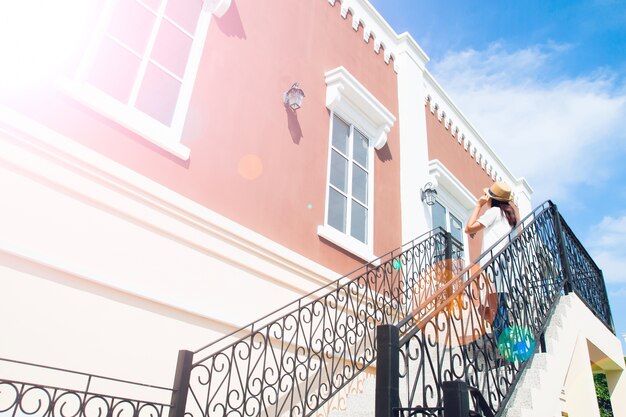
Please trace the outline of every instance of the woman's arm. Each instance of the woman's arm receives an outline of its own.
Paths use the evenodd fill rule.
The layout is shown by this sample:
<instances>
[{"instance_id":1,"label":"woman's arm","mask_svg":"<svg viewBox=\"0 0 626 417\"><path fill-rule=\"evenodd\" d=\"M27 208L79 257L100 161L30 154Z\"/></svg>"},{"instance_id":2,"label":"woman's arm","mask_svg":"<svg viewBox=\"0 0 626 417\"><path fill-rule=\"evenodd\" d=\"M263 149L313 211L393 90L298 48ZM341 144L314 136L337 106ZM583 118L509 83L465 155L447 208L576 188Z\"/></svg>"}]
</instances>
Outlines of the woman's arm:
<instances>
[{"instance_id":1,"label":"woman's arm","mask_svg":"<svg viewBox=\"0 0 626 417\"><path fill-rule=\"evenodd\" d=\"M483 229L484 225L477 221L481 208L486 204L489 199L488 195L484 195L479 198L469 219L466 225L465 230L465 234L473 234Z\"/></svg>"}]
</instances>

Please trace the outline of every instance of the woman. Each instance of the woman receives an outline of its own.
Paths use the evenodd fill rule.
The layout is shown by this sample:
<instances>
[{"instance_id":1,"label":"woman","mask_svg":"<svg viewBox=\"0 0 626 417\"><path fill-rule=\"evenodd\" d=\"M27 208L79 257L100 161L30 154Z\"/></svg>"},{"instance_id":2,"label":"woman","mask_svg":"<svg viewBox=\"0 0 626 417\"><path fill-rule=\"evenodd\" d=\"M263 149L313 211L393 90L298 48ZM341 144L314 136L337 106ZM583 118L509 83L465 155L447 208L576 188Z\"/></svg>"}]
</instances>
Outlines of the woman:
<instances>
[{"instance_id":1,"label":"woman","mask_svg":"<svg viewBox=\"0 0 626 417\"><path fill-rule=\"evenodd\" d=\"M489 189L485 189L485 194L479 198L475 207L465 227L465 233L472 235L484 229L481 251L483 253L490 248L505 235L509 234L518 221L516 212L510 203L512 199L510 186L502 182L494 182ZM496 339L508 323L506 311L506 290L502 274L507 267L503 267L496 275L495 285L497 294L490 294L488 301L489 306L497 306L497 312L492 326ZM506 239L491 251L494 255L507 244ZM482 216L478 217L483 206L490 205ZM486 255L481 261L481 266L491 258Z\"/></svg>"}]
</instances>

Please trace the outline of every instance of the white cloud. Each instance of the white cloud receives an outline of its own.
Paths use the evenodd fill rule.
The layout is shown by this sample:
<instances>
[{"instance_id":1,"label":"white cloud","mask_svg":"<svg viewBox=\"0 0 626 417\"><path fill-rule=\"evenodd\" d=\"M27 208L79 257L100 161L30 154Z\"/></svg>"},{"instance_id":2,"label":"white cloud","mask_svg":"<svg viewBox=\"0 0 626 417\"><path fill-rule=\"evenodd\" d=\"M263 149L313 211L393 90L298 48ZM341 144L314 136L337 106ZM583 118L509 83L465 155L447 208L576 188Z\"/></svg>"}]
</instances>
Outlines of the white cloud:
<instances>
[{"instance_id":1,"label":"white cloud","mask_svg":"<svg viewBox=\"0 0 626 417\"><path fill-rule=\"evenodd\" d=\"M619 87L610 73L599 71L581 77L550 79L552 61L570 47L566 45L545 45L509 52L500 44L493 44L484 51L468 50L449 54L441 61L432 65L432 72L482 135L511 169L514 175L526 177L535 191L535 202L549 198L560 201L568 200L577 184L591 184L610 174L603 160L608 152L614 152L623 137L621 126L626 118L626 90Z\"/></svg>"},{"instance_id":2,"label":"white cloud","mask_svg":"<svg viewBox=\"0 0 626 417\"><path fill-rule=\"evenodd\" d=\"M588 249L597 264L603 271L605 279L608 283L626 282L626 216L619 217L604 217L600 223L592 227L591 239L588 243ZM626 288L622 288L610 293L614 296L626 296Z\"/></svg>"}]
</instances>

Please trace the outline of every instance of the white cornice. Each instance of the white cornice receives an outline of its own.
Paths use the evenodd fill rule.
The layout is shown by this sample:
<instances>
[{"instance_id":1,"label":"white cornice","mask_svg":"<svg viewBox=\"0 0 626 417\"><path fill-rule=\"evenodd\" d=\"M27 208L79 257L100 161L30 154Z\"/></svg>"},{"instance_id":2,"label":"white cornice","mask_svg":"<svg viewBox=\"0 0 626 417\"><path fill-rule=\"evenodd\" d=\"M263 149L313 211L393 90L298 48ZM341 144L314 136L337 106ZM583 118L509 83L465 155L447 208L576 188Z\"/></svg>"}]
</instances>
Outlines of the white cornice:
<instances>
[{"instance_id":1,"label":"white cornice","mask_svg":"<svg viewBox=\"0 0 626 417\"><path fill-rule=\"evenodd\" d=\"M338 1L341 3L340 12L341 17L346 18L349 11L352 17L352 28L358 32L359 26L363 26L363 37L365 42L370 42L370 36L373 40L373 44L374 52L379 53L382 47L385 62L389 63L392 58L394 62L394 69L397 73L398 69L396 58L403 44L405 49L410 52L414 60L423 68L429 58L408 32L398 35L385 19L380 14L368 0L327 0L333 7Z\"/></svg>"},{"instance_id":2,"label":"white cornice","mask_svg":"<svg viewBox=\"0 0 626 417\"><path fill-rule=\"evenodd\" d=\"M205 4L213 14L217 17L221 17L227 12L231 5L232 0L205 0Z\"/></svg>"},{"instance_id":3,"label":"white cornice","mask_svg":"<svg viewBox=\"0 0 626 417\"><path fill-rule=\"evenodd\" d=\"M330 110L345 114L353 114L356 120L351 120L364 130L366 135L371 138L376 149L380 149L387 143L387 135L396 121L396 117L346 69L341 66L325 73L325 81L327 86L326 99L326 107Z\"/></svg>"},{"instance_id":4,"label":"white cornice","mask_svg":"<svg viewBox=\"0 0 626 417\"><path fill-rule=\"evenodd\" d=\"M523 177L516 177L502 161L496 153L488 144L469 120L449 96L428 70L424 70L424 76L426 87L425 103L433 114L437 113L438 118L450 133L452 138L465 148L468 152L468 157L472 158L493 180L503 180L510 184L517 194L524 193L530 201L533 190Z\"/></svg>"},{"instance_id":5,"label":"white cornice","mask_svg":"<svg viewBox=\"0 0 626 417\"><path fill-rule=\"evenodd\" d=\"M425 71L426 65L429 61L429 57L427 55L415 40L409 32L404 32L398 36L399 45L398 46L398 53L406 52L416 64L421 69Z\"/></svg>"},{"instance_id":6,"label":"white cornice","mask_svg":"<svg viewBox=\"0 0 626 417\"><path fill-rule=\"evenodd\" d=\"M445 188L466 210L472 208L476 203L476 198L463 184L458 178L453 175L442 162L436 159L429 161L429 175L433 176L437 181L437 183Z\"/></svg>"}]
</instances>

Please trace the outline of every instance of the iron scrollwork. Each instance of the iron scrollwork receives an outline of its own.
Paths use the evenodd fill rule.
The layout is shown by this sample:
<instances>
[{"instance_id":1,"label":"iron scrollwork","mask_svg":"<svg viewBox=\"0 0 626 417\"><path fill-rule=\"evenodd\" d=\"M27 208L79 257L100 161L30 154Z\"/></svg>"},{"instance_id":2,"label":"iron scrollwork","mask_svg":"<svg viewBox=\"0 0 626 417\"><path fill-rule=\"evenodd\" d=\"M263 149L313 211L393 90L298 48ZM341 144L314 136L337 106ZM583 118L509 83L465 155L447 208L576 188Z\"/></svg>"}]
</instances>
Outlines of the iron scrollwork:
<instances>
[{"instance_id":1,"label":"iron scrollwork","mask_svg":"<svg viewBox=\"0 0 626 417\"><path fill-rule=\"evenodd\" d=\"M441 271L446 268L446 262L436 262L437 257L447 250L458 257L463 256L462 246L442 230L435 230L403 247L382 257L379 265L369 264L325 288L325 293L309 295L267 319L254 323L243 330L250 334L202 358L204 352L214 346L197 351L191 375L190 394L186 413L192 417L311 415L376 359L376 325L388 323L396 323L416 308L426 298L444 284Z\"/></svg>"},{"instance_id":2,"label":"iron scrollwork","mask_svg":"<svg viewBox=\"0 0 626 417\"><path fill-rule=\"evenodd\" d=\"M6 378L0 378L0 416L57 417L101 417L105 416L128 417L167 417L170 407L168 400L172 389L136 383L61 369L5 359L0 359L1 362L20 367L22 371L28 367L29 373L35 375L49 376L51 370L62 380L82 380L83 382L72 388L30 383ZM140 399L114 395L103 394L93 389L94 382L106 381L106 386L116 391L123 392L130 390L134 392L149 392L144 399Z\"/></svg>"},{"instance_id":3,"label":"iron scrollwork","mask_svg":"<svg viewBox=\"0 0 626 417\"><path fill-rule=\"evenodd\" d=\"M565 287L564 266L569 267L573 289L606 326L612 329L611 315L601 272L551 202L546 202L524 219L521 225L504 238L505 244L496 244L460 275L439 290L439 294L431 297L429 306L422 315L401 322L404 333L400 341L400 406L405 409L432 409L442 406L442 385L444 381L462 380L479 391L494 416L505 405L530 358L534 353L553 310ZM559 251L560 239L564 241L565 253Z\"/></svg>"}]
</instances>

